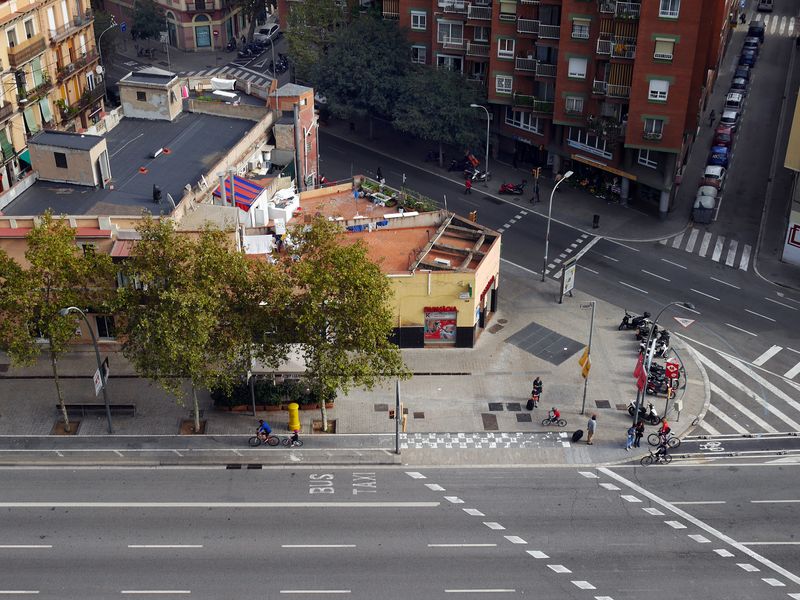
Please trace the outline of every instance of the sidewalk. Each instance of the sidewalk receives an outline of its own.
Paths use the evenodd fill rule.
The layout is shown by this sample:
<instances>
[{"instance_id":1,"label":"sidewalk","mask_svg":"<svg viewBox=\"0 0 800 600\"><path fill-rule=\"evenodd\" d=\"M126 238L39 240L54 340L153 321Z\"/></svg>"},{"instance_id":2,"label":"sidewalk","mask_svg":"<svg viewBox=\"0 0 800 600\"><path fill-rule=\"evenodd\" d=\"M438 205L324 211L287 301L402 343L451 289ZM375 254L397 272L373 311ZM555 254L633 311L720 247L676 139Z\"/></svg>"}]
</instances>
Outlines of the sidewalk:
<instances>
[{"instance_id":1,"label":"sidewalk","mask_svg":"<svg viewBox=\"0 0 800 600\"><path fill-rule=\"evenodd\" d=\"M577 360L588 336L590 310L581 310L580 303L590 299L581 292L557 305L557 282L531 283L529 274L503 266L499 312L481 336L475 349L443 349L403 350L404 359L415 377L401 383L402 404L408 412L408 449L401 460L414 464L446 463L581 464L614 462L636 457L624 450L625 432L631 421L625 408L635 397L633 374L638 346L633 332L616 330L623 310L598 300L585 414L580 415L583 385ZM58 417L50 365L44 360L27 369L10 369L0 376L0 436L47 436ZM136 377L120 353L110 355L111 375L108 389L111 403L136 403L136 416L114 416L114 427L119 436L175 436L180 419L190 416L190 406L180 407L161 390ZM395 425L387 412L395 406L395 385L392 381L371 392L357 390L339 398L328 417L337 421L337 434L393 434ZM669 413L670 424L677 435L687 434L694 420L703 416L709 395L703 371L682 346L676 348L687 369L688 379L680 419ZM96 402L90 378L95 368L93 353L87 349L64 356L59 362L67 402ZM550 350L558 354L562 343L576 353L549 363L508 340L525 328L539 326L566 337ZM252 415L215 411L207 394L200 395L209 436L241 435L245 439L253 430L255 421ZM415 434L432 432L475 432L466 448L453 443L454 451L424 443ZM536 444L514 444L501 451L481 449L475 445L500 432L524 432ZM576 429L585 429L590 414L598 415L598 429L594 445L564 443ZM103 414L83 417L77 437L106 435L106 422ZM568 423L565 438L540 423L551 406L557 406ZM531 413L524 409L534 376L543 378L544 390L539 407ZM308 448L315 448L310 421L319 418L319 411L301 411L301 422ZM287 413L281 412L260 413L280 434L286 431ZM665 398L659 395L653 402L660 415L664 412ZM540 331L530 339L543 339L546 334ZM125 444L134 445L136 438L124 438ZM662 319L668 328L669 312Z\"/></svg>"}]
</instances>

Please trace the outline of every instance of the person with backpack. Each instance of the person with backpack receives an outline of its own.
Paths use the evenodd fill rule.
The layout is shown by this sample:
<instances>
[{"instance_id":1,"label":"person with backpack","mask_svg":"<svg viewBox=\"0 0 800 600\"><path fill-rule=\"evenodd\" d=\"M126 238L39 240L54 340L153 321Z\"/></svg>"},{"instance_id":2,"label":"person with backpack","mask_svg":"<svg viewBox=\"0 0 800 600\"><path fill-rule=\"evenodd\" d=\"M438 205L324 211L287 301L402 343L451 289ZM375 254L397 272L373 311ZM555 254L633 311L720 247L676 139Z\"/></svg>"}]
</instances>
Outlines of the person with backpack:
<instances>
[{"instance_id":1,"label":"person with backpack","mask_svg":"<svg viewBox=\"0 0 800 600\"><path fill-rule=\"evenodd\" d=\"M628 451L633 447L635 434L636 434L636 429L633 425L627 429L627 438L626 443L625 450Z\"/></svg>"},{"instance_id":2,"label":"person with backpack","mask_svg":"<svg viewBox=\"0 0 800 600\"><path fill-rule=\"evenodd\" d=\"M645 431L645 426L643 420L640 419L635 426L635 432L634 447L640 447L640 441Z\"/></svg>"},{"instance_id":3,"label":"person with backpack","mask_svg":"<svg viewBox=\"0 0 800 600\"><path fill-rule=\"evenodd\" d=\"M536 408L542 392L543 386L541 378L537 376L533 381L532 386L531 396L532 408Z\"/></svg>"}]
</instances>

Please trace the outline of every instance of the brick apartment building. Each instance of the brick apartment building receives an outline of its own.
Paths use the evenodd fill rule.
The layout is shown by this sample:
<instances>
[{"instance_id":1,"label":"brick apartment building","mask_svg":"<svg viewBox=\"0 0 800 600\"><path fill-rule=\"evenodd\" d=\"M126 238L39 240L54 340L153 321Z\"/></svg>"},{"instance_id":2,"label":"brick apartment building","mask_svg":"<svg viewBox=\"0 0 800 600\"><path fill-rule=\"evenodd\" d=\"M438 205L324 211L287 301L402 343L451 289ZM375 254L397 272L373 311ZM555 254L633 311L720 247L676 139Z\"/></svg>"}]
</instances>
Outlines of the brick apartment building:
<instances>
[{"instance_id":1,"label":"brick apartment building","mask_svg":"<svg viewBox=\"0 0 800 600\"><path fill-rule=\"evenodd\" d=\"M575 171L574 182L601 196L637 199L663 213L668 211L709 92L714 83L730 30L730 18L738 17L736 0L516 0L383 0L383 18L397 19L412 43L412 62L454 69L485 88L492 115L492 153L512 155L519 164L550 165L554 172Z\"/></svg>"}]
</instances>

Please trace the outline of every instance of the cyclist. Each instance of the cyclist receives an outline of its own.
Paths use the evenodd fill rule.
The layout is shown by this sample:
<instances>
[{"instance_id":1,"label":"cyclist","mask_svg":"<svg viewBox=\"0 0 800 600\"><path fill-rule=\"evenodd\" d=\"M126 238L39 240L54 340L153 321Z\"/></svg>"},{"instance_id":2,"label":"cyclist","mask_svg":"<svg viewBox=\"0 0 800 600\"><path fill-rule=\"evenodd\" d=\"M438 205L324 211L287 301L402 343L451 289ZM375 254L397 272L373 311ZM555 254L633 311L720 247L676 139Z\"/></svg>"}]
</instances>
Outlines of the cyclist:
<instances>
[{"instance_id":1,"label":"cyclist","mask_svg":"<svg viewBox=\"0 0 800 600\"><path fill-rule=\"evenodd\" d=\"M666 442L666 437L661 437L655 453L656 460L660 460L667 455L668 449Z\"/></svg>"},{"instance_id":2,"label":"cyclist","mask_svg":"<svg viewBox=\"0 0 800 600\"><path fill-rule=\"evenodd\" d=\"M667 422L666 417L661 418L661 425L658 431L658 434L662 442L666 443L668 437L671 430Z\"/></svg>"},{"instance_id":3,"label":"cyclist","mask_svg":"<svg viewBox=\"0 0 800 600\"><path fill-rule=\"evenodd\" d=\"M299 429L295 429L290 437L290 445L293 446L299 441Z\"/></svg>"},{"instance_id":4,"label":"cyclist","mask_svg":"<svg viewBox=\"0 0 800 600\"><path fill-rule=\"evenodd\" d=\"M259 419L259 426L256 433L264 442L269 438L272 431L268 423L263 420L264 419Z\"/></svg>"},{"instance_id":5,"label":"cyclist","mask_svg":"<svg viewBox=\"0 0 800 600\"><path fill-rule=\"evenodd\" d=\"M560 413L556 407L552 407L551 411L549 413L549 417L551 422L553 422L557 421L560 417Z\"/></svg>"}]
</instances>

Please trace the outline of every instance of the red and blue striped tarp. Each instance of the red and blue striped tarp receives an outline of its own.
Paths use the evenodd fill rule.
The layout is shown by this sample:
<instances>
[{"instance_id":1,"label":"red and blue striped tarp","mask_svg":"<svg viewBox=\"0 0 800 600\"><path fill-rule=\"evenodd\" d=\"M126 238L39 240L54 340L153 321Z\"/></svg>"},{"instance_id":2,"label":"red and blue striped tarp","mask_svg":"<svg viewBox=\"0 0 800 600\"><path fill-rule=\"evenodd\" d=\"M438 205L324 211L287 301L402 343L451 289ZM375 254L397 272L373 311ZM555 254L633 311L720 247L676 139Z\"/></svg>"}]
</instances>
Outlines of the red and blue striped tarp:
<instances>
[{"instance_id":1,"label":"red and blue striped tarp","mask_svg":"<svg viewBox=\"0 0 800 600\"><path fill-rule=\"evenodd\" d=\"M245 211L249 211L253 204L264 189L254 182L241 177L234 176L234 186L236 206ZM227 201L230 202L231 194L231 180L228 176L224 181ZM217 197L221 197L221 192L219 188L212 194Z\"/></svg>"}]
</instances>

